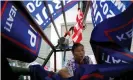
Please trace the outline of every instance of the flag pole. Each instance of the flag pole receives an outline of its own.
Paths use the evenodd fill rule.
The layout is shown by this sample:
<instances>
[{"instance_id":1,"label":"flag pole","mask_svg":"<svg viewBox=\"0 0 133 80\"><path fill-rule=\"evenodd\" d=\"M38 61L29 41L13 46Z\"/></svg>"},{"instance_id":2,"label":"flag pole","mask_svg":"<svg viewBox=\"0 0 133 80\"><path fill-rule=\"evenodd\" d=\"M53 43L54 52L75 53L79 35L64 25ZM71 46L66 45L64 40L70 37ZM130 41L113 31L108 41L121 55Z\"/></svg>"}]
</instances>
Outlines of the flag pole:
<instances>
[{"instance_id":1,"label":"flag pole","mask_svg":"<svg viewBox=\"0 0 133 80\"><path fill-rule=\"evenodd\" d=\"M65 27L66 28L66 32L68 32L68 30L66 20L66 16L64 10L64 6L63 1L61 1L62 11L64 19Z\"/></svg>"},{"instance_id":2,"label":"flag pole","mask_svg":"<svg viewBox=\"0 0 133 80\"><path fill-rule=\"evenodd\" d=\"M91 2L92 1L87 1L86 9L85 10L83 20L83 24L85 27L86 23L86 19L89 9Z\"/></svg>"},{"instance_id":3,"label":"flag pole","mask_svg":"<svg viewBox=\"0 0 133 80\"><path fill-rule=\"evenodd\" d=\"M57 34L57 35L60 40L60 35L59 34L56 26L54 21L52 17L52 15L48 6L47 1L44 1L44 4L48 11L48 14L53 25Z\"/></svg>"}]
</instances>

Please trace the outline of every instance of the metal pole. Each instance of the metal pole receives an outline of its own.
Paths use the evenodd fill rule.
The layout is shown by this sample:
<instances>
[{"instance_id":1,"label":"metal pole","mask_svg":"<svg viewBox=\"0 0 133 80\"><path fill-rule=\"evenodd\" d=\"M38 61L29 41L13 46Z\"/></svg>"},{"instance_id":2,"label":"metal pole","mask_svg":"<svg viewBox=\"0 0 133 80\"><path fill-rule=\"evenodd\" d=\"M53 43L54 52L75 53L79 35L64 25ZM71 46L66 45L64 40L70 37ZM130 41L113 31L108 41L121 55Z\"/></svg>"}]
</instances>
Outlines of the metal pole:
<instances>
[{"instance_id":1,"label":"metal pole","mask_svg":"<svg viewBox=\"0 0 133 80\"><path fill-rule=\"evenodd\" d=\"M65 61L66 55L66 49L64 49L64 56L63 60Z\"/></svg>"},{"instance_id":2,"label":"metal pole","mask_svg":"<svg viewBox=\"0 0 133 80\"><path fill-rule=\"evenodd\" d=\"M48 14L52 23L54 27L58 37L60 38L60 36L58 32L57 28L52 17L52 15L48 6L47 1L44 1L44 5L45 5L48 11Z\"/></svg>"},{"instance_id":3,"label":"metal pole","mask_svg":"<svg viewBox=\"0 0 133 80\"><path fill-rule=\"evenodd\" d=\"M57 50L51 50L51 51L45 60L42 66L44 67L47 63L54 51L55 52ZM56 49L59 45L58 43L56 46Z\"/></svg>"},{"instance_id":4,"label":"metal pole","mask_svg":"<svg viewBox=\"0 0 133 80\"><path fill-rule=\"evenodd\" d=\"M71 49L65 49L66 52L67 51L71 51ZM56 50L56 52L64 51L64 50Z\"/></svg>"},{"instance_id":5,"label":"metal pole","mask_svg":"<svg viewBox=\"0 0 133 80\"><path fill-rule=\"evenodd\" d=\"M43 59L41 60L46 60L46 59L38 56L38 58Z\"/></svg>"},{"instance_id":6,"label":"metal pole","mask_svg":"<svg viewBox=\"0 0 133 80\"><path fill-rule=\"evenodd\" d=\"M54 72L56 72L56 51L54 51Z\"/></svg>"},{"instance_id":7,"label":"metal pole","mask_svg":"<svg viewBox=\"0 0 133 80\"><path fill-rule=\"evenodd\" d=\"M51 51L44 62L42 66L44 67L47 63L54 51L55 50L51 50Z\"/></svg>"},{"instance_id":8,"label":"metal pole","mask_svg":"<svg viewBox=\"0 0 133 80\"><path fill-rule=\"evenodd\" d=\"M79 0L78 4L78 8L80 8L80 6L81 2Z\"/></svg>"},{"instance_id":9,"label":"metal pole","mask_svg":"<svg viewBox=\"0 0 133 80\"><path fill-rule=\"evenodd\" d=\"M87 1L86 9L85 10L83 20L83 25L85 25L86 19L89 9L91 1Z\"/></svg>"},{"instance_id":10,"label":"metal pole","mask_svg":"<svg viewBox=\"0 0 133 80\"><path fill-rule=\"evenodd\" d=\"M12 3L14 4L14 5L18 10L20 12L24 15L25 18L32 26L40 35L43 39L43 40L47 42L47 44L49 44L52 49L55 50L55 48L53 44L51 42L47 37L41 28L36 22L30 14L27 9L23 6L22 2L18 1L16 1Z\"/></svg>"},{"instance_id":11,"label":"metal pole","mask_svg":"<svg viewBox=\"0 0 133 80\"><path fill-rule=\"evenodd\" d=\"M64 5L62 0L61 3L62 9L64 20L66 31L67 33L68 31L66 22L66 18L64 10Z\"/></svg>"}]
</instances>

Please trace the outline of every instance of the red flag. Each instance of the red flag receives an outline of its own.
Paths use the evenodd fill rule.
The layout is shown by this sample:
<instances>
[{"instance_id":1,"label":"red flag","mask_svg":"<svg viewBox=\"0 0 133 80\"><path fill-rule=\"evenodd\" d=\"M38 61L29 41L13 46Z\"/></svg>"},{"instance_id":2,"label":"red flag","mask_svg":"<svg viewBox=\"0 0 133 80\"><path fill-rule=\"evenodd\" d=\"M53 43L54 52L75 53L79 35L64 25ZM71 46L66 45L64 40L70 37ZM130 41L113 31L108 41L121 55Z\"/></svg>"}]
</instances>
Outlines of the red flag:
<instances>
[{"instance_id":1,"label":"red flag","mask_svg":"<svg viewBox=\"0 0 133 80\"><path fill-rule=\"evenodd\" d=\"M78 14L76 18L76 25L74 27L74 33L72 37L72 40L76 43L80 43L81 39L82 41L82 35L83 25L82 21L83 23L83 13L79 8L78 10Z\"/></svg>"}]
</instances>

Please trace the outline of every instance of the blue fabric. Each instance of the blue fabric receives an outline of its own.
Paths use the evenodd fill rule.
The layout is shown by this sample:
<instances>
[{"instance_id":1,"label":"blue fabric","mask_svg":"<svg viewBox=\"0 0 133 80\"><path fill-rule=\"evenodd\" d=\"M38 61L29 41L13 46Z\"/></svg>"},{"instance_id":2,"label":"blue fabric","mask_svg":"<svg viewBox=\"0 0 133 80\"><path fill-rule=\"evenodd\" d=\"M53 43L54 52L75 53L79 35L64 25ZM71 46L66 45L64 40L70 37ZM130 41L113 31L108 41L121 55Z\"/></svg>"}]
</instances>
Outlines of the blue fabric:
<instances>
[{"instance_id":1,"label":"blue fabric","mask_svg":"<svg viewBox=\"0 0 133 80\"><path fill-rule=\"evenodd\" d=\"M116 16L105 20L97 25L92 32L91 36L91 40L93 40L97 42L108 42L113 41L118 44L122 47L124 47L125 48L130 46L131 44L131 42L132 38L127 35L128 32L131 33L133 26L133 12L132 7L133 9L133 4L131 5L122 13Z\"/></svg>"},{"instance_id":2,"label":"blue fabric","mask_svg":"<svg viewBox=\"0 0 133 80\"><path fill-rule=\"evenodd\" d=\"M65 78L67 79L61 77L59 74L52 72L44 70L44 68L42 66L38 65L33 65L28 68L30 68L31 80L73 80L73 78L67 78L69 79Z\"/></svg>"},{"instance_id":3,"label":"blue fabric","mask_svg":"<svg viewBox=\"0 0 133 80\"><path fill-rule=\"evenodd\" d=\"M107 49L107 48L101 48L102 52L105 53L103 54L103 59L101 60L106 59L106 56L109 55L110 57L115 57L115 58L118 61L118 63L121 63L122 61L120 62L120 60L119 59L126 61L126 62L131 63L133 64L133 53L129 53L125 51L120 52L120 51L116 51L112 49ZM114 62L114 64L117 62ZM113 58L114 59L114 58ZM114 60L115 61L115 60ZM119 61L118 60L119 60Z\"/></svg>"},{"instance_id":4,"label":"blue fabric","mask_svg":"<svg viewBox=\"0 0 133 80\"><path fill-rule=\"evenodd\" d=\"M94 65L84 64L86 65L82 65L77 69L76 70L74 76L69 78L61 78L61 76L60 76L56 73L55 73L48 71L44 70L42 66L38 65L33 65L28 68L30 68L31 80L108 80L110 76L111 77L119 77L125 74L126 72L133 71L133 64L108 64L109 65L105 64Z\"/></svg>"},{"instance_id":5,"label":"blue fabric","mask_svg":"<svg viewBox=\"0 0 133 80\"><path fill-rule=\"evenodd\" d=\"M133 59L133 54L130 50L132 38L133 24L133 5L131 1L122 1L118 2L122 5L117 6L117 9L115 6L119 3L112 4L112 2L110 1L98 1L96 2L97 3L93 2L93 6L95 3L98 7L99 6L103 5L106 6L108 5L108 9L110 10L114 10L114 12L116 15L109 18L105 17L105 15L102 15L102 17L104 17L103 21L99 22L95 25L96 24L93 24L95 27L93 31L92 30L91 39L91 44L94 54L95 55L97 60L99 64L105 64L103 63L111 64L122 63L132 63ZM106 8L102 7L103 8L97 7L99 8L94 8L94 12L96 9L97 13L98 13L99 10L101 14L105 12L101 12L102 8L103 10ZM116 10L121 7L125 10L121 11L123 10ZM108 15L107 13L106 17ZM94 17L94 16L95 15L91 16ZM92 20L93 22L95 21L93 20ZM123 4L123 8L122 6Z\"/></svg>"},{"instance_id":6,"label":"blue fabric","mask_svg":"<svg viewBox=\"0 0 133 80\"><path fill-rule=\"evenodd\" d=\"M23 0L23 3L24 5L27 9L37 22L42 28L43 29L45 29L51 22L48 12L48 11L44 5L44 2L42 1L37 1L39 0L33 1L27 1ZM62 14L62 12L61 1L53 0L47 0L49 1L45 1L47 2L49 7L54 20ZM68 0L64 0L66 1L63 1L64 5L64 12L65 12L70 9L78 3L78 0L74 1L76 0L70 0L72 1Z\"/></svg>"},{"instance_id":7,"label":"blue fabric","mask_svg":"<svg viewBox=\"0 0 133 80\"><path fill-rule=\"evenodd\" d=\"M133 69L129 68L132 66L133 62L133 53L131 52L130 51L132 38L133 24L133 3L130 1L123 1L121 0L118 2L114 0L110 0L112 1L92 1L92 13L91 11L93 26L94 24L94 28L91 35L91 40L90 40L92 48L98 64L103 64L101 65L106 66L109 68L104 68L108 71L104 73L104 69L100 68L102 66L99 66L97 71L93 71L101 74L101 73L105 76L106 76L115 77L116 80L120 80L118 79L116 79L115 75L117 76L117 75L121 74L121 71L126 71L124 70L129 69L133 70ZM85 76L86 75L81 72L82 76L79 77ZM109 80L109 78L108 77L104 80ZM115 64L117 64L117 66L115 66L113 65ZM129 66L128 68L126 65L129 65ZM87 65L86 68L85 70L87 70ZM89 74L88 70L86 73L88 72ZM129 74L131 74L130 71ZM124 74L124 75L128 76L125 74ZM126 79L128 80L130 78ZM112 66L112 68L110 67L111 66ZM121 77L123 76L118 76ZM129 64L131 64L130 66ZM114 66L114 69L113 67ZM112 71L109 71L110 70Z\"/></svg>"},{"instance_id":8,"label":"blue fabric","mask_svg":"<svg viewBox=\"0 0 133 80\"><path fill-rule=\"evenodd\" d=\"M23 61L27 62L31 62L35 60L37 57L40 49L41 39L41 38L38 33L37 33L31 28L29 23L28 22L20 12L13 6L12 2L7 2L7 5L5 1L0 2L2 3L2 8L4 11L2 15L1 16L1 21L2 19L1 26L1 35L3 40L2 40L4 44L3 43L2 48L4 52L5 55L6 53L7 57ZM4 9L4 5L5 3L5 7Z\"/></svg>"},{"instance_id":9,"label":"blue fabric","mask_svg":"<svg viewBox=\"0 0 133 80\"><path fill-rule=\"evenodd\" d=\"M109 77L118 77L122 76L122 75L130 70L131 71L132 70L133 72L133 64L100 64L98 65L83 65L78 68L75 73L74 80L109 80Z\"/></svg>"},{"instance_id":10,"label":"blue fabric","mask_svg":"<svg viewBox=\"0 0 133 80\"><path fill-rule=\"evenodd\" d=\"M125 11L132 3L131 1L126 1L120 0L119 2L115 0L105 1L106 0L102 1L93 0L92 3L91 16L92 14L92 21L94 25L94 27L97 27L98 24L110 18L118 15Z\"/></svg>"}]
</instances>

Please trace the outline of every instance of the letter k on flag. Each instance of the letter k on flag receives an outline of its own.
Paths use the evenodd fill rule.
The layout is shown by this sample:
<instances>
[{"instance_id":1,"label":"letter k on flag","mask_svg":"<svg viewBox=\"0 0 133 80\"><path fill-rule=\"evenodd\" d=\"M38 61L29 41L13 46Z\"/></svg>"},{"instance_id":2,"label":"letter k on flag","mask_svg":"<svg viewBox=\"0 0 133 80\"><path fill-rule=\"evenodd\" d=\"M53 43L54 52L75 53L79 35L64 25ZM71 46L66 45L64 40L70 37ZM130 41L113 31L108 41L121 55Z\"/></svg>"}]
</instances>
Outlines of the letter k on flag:
<instances>
[{"instance_id":1,"label":"letter k on flag","mask_svg":"<svg viewBox=\"0 0 133 80\"><path fill-rule=\"evenodd\" d=\"M76 18L76 25L74 27L74 34L72 35L72 39L74 42L75 43L80 43L81 39L82 41L82 35L83 25L82 21L83 23L83 16L84 16L82 11L81 11L79 7L78 12L78 14Z\"/></svg>"}]
</instances>

